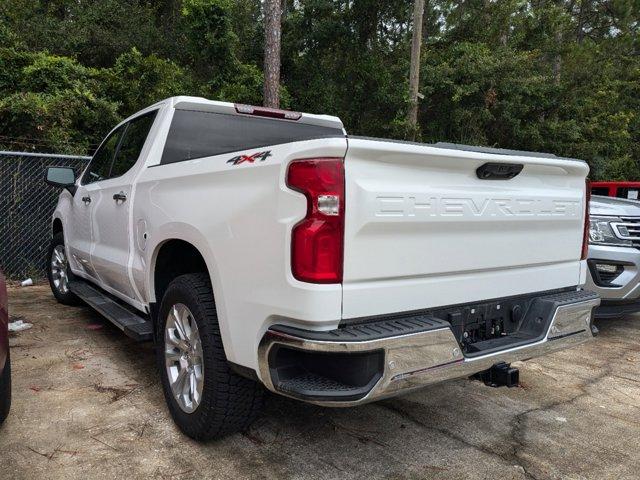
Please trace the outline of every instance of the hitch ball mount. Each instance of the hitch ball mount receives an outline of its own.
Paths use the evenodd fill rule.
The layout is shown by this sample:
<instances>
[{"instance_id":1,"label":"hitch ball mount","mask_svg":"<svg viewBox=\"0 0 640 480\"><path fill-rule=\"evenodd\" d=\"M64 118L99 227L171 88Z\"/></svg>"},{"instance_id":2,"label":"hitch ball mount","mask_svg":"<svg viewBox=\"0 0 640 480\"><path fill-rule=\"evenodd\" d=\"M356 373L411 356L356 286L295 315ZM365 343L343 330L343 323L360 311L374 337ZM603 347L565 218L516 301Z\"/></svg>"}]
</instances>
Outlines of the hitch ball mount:
<instances>
[{"instance_id":1,"label":"hitch ball mount","mask_svg":"<svg viewBox=\"0 0 640 480\"><path fill-rule=\"evenodd\" d=\"M510 366L510 364L502 362L494 365L489 369L476 374L471 378L484 382L486 386L497 387L505 386L509 388L516 387L519 385L519 370Z\"/></svg>"}]
</instances>

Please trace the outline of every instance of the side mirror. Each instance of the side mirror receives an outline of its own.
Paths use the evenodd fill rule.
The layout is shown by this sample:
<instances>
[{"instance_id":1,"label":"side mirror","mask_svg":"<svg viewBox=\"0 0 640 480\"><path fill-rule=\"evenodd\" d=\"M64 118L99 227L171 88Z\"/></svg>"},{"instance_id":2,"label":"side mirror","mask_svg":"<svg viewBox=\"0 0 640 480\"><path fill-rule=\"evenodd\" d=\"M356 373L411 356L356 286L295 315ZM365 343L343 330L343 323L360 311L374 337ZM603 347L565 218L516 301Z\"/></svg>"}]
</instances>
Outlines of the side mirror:
<instances>
[{"instance_id":1,"label":"side mirror","mask_svg":"<svg viewBox=\"0 0 640 480\"><path fill-rule=\"evenodd\" d=\"M70 167L47 167L45 175L45 182L48 184L58 188L65 188L71 192L69 193L75 194L76 186L75 184L76 178L74 169Z\"/></svg>"}]
</instances>

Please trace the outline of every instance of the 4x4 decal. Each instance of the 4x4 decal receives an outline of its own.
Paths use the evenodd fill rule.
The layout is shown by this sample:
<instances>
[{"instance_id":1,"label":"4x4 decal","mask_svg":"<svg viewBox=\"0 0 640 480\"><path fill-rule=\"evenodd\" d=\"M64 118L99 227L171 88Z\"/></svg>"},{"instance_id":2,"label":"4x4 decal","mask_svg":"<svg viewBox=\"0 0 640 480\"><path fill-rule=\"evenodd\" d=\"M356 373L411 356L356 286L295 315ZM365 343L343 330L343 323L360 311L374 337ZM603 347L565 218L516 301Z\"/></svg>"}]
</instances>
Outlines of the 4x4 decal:
<instances>
[{"instance_id":1,"label":"4x4 decal","mask_svg":"<svg viewBox=\"0 0 640 480\"><path fill-rule=\"evenodd\" d=\"M266 160L268 157L272 156L270 151L264 151L262 152L258 152L251 155L241 155L234 157L230 159L226 162L234 165L238 165L242 163L247 162L253 163L257 160L262 161Z\"/></svg>"}]
</instances>

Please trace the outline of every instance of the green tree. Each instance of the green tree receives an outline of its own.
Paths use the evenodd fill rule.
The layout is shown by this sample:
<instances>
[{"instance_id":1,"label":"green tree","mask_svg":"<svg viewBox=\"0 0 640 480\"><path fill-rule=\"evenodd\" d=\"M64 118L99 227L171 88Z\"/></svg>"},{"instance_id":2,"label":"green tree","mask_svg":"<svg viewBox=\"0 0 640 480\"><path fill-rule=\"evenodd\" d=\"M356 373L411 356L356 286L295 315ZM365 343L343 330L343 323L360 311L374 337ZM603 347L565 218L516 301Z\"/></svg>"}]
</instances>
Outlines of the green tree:
<instances>
[{"instance_id":1,"label":"green tree","mask_svg":"<svg viewBox=\"0 0 640 480\"><path fill-rule=\"evenodd\" d=\"M421 64L424 73L418 91L426 97L419 102L418 129L407 128L412 4L406 0L282 0L281 105L298 110L340 115L349 133L409 139L416 129L424 141L453 141L493 146L544 151L586 159L592 167L592 178L639 178L640 140L640 3L636 0L429 0L424 13ZM236 102L259 104L263 103L264 19L260 0L6 0L0 4L0 137L6 146L35 148L64 153L88 150L114 123L138 109L170 95L189 94Z\"/></svg>"},{"instance_id":2,"label":"green tree","mask_svg":"<svg viewBox=\"0 0 640 480\"><path fill-rule=\"evenodd\" d=\"M130 51L123 54L117 59L114 66L100 71L101 86L106 97L112 99L119 104L119 110L123 116L127 116L145 107L171 96L180 95L198 95L199 91L190 75L181 67L169 60L162 59L155 55L144 56L135 47Z\"/></svg>"},{"instance_id":3,"label":"green tree","mask_svg":"<svg viewBox=\"0 0 640 480\"><path fill-rule=\"evenodd\" d=\"M11 49L0 49L0 129L0 145L8 149L71 153L88 153L94 148L101 138L120 118L117 112L117 103L101 95L101 83L98 70L85 67L69 58L52 55L41 52L35 53L17 52Z\"/></svg>"}]
</instances>

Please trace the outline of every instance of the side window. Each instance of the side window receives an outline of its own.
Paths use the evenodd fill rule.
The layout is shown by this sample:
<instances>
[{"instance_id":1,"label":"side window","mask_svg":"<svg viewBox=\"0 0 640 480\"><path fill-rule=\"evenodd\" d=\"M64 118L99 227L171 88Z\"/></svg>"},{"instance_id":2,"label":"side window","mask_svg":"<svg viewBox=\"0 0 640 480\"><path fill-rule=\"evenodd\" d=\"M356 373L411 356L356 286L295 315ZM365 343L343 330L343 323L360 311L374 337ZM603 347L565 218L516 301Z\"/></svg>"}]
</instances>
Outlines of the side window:
<instances>
[{"instance_id":1,"label":"side window","mask_svg":"<svg viewBox=\"0 0 640 480\"><path fill-rule=\"evenodd\" d=\"M120 127L110 135L95 153L82 179L82 184L86 185L92 183L109 178L113 158L120 140L123 129L123 127Z\"/></svg>"},{"instance_id":2,"label":"side window","mask_svg":"<svg viewBox=\"0 0 640 480\"><path fill-rule=\"evenodd\" d=\"M128 170L134 166L138 159L152 125L156 116L157 111L155 111L136 118L129 122L111 170L109 178L118 177L125 174Z\"/></svg>"}]
</instances>

